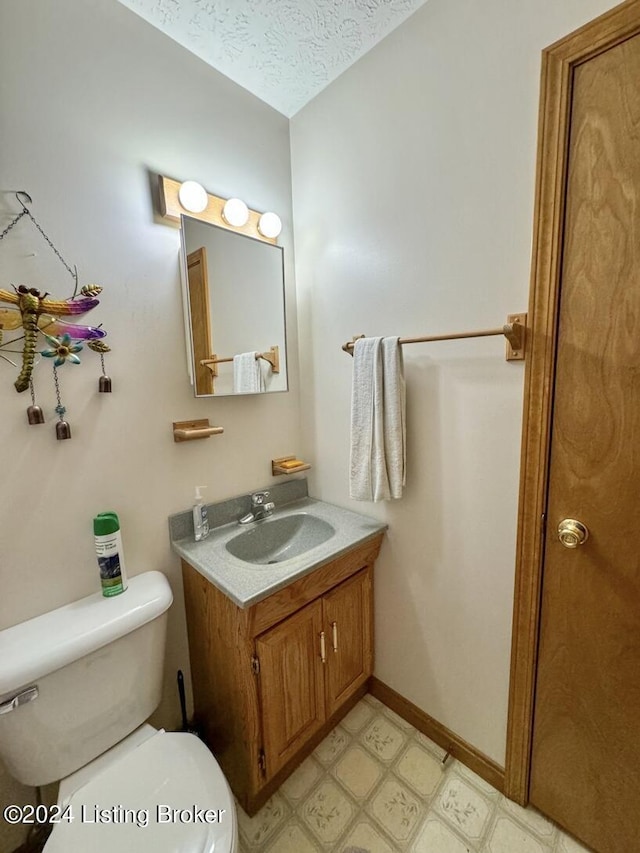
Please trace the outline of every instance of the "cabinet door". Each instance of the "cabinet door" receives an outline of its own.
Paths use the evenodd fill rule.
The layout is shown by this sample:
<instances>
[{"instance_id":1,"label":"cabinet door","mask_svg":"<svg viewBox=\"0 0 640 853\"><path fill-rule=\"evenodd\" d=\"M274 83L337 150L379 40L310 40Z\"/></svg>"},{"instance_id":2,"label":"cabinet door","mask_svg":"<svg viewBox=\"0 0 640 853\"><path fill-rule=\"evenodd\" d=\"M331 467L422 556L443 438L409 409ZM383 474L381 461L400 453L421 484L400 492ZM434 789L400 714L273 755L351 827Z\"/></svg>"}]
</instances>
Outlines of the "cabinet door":
<instances>
[{"instance_id":1,"label":"cabinet door","mask_svg":"<svg viewBox=\"0 0 640 853\"><path fill-rule=\"evenodd\" d=\"M372 672L373 660L372 637L372 592L371 573L368 567L341 584L323 598L324 628L327 640L325 679L326 713L328 717L365 682Z\"/></svg>"},{"instance_id":2,"label":"cabinet door","mask_svg":"<svg viewBox=\"0 0 640 853\"><path fill-rule=\"evenodd\" d=\"M320 653L320 635L322 631L322 605L320 600L308 605L278 625L256 638L256 652L260 662L260 694L262 710L263 734L267 779L274 775L320 727L325 720L323 688L323 665Z\"/></svg>"}]
</instances>

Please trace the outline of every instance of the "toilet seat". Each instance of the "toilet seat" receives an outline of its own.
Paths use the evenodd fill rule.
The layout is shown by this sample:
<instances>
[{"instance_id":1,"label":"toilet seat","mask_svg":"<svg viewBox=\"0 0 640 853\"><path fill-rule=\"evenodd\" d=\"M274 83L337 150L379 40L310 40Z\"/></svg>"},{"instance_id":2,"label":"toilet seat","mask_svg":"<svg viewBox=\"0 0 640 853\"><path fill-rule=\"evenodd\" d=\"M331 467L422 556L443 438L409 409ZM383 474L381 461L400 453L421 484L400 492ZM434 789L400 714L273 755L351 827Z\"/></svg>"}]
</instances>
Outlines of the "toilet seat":
<instances>
[{"instance_id":1,"label":"toilet seat","mask_svg":"<svg viewBox=\"0 0 640 853\"><path fill-rule=\"evenodd\" d=\"M221 769L205 745L195 735L160 731L148 736L149 726L147 730L144 739L136 732L131 736L130 749L119 743L113 750L120 753L111 761L108 753L97 760L91 774L91 765L61 783L61 822L56 824L44 848L44 853L140 853L147 850L156 853L236 853L236 817L234 801Z\"/></svg>"}]
</instances>

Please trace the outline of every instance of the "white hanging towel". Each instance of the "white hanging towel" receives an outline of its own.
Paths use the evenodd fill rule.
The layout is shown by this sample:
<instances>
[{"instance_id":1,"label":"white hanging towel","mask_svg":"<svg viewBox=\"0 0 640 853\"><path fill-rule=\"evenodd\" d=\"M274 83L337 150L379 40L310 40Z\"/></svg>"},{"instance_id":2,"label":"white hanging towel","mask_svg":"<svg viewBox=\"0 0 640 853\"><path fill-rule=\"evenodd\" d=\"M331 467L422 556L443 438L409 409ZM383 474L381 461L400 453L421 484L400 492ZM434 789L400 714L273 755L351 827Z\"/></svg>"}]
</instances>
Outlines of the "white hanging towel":
<instances>
[{"instance_id":1,"label":"white hanging towel","mask_svg":"<svg viewBox=\"0 0 640 853\"><path fill-rule=\"evenodd\" d=\"M265 390L265 385L263 375L260 366L260 359L256 356L259 355L255 351L235 355L233 359L234 381L234 393L240 394L261 392Z\"/></svg>"},{"instance_id":2,"label":"white hanging towel","mask_svg":"<svg viewBox=\"0 0 640 853\"><path fill-rule=\"evenodd\" d=\"M401 498L405 479L406 457L406 421L405 414L406 400L402 353L397 337L357 339L354 345L351 424L350 495L355 500L376 501Z\"/></svg>"}]
</instances>

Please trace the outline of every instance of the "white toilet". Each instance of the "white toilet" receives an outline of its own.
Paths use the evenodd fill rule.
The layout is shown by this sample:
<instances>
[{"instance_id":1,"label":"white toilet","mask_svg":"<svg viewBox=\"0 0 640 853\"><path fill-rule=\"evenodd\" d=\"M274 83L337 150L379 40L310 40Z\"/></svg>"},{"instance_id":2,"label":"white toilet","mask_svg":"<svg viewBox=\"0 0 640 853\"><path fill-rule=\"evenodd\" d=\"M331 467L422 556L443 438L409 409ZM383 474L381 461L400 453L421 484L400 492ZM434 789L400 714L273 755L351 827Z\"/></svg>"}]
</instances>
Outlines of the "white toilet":
<instances>
[{"instance_id":1,"label":"white toilet","mask_svg":"<svg viewBox=\"0 0 640 853\"><path fill-rule=\"evenodd\" d=\"M24 785L41 786L61 779L58 800L59 814L44 853L142 853L237 853L237 820L233 798L221 769L205 745L193 734L163 732L143 723L160 703L167 615L173 597L168 582L161 572L149 572L131 578L125 594L106 599L100 592L0 632L0 754L9 772Z\"/></svg>"}]
</instances>

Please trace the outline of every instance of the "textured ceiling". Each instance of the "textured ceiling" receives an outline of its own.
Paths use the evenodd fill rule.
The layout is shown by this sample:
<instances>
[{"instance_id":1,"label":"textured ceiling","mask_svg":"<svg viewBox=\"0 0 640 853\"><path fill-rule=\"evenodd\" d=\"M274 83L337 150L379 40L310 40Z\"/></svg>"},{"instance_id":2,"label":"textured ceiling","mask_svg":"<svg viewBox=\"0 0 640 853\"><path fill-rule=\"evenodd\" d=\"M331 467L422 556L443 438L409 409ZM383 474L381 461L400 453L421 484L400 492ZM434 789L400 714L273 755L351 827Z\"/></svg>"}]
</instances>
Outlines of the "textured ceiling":
<instances>
[{"instance_id":1,"label":"textured ceiling","mask_svg":"<svg viewBox=\"0 0 640 853\"><path fill-rule=\"evenodd\" d=\"M119 0L125 5L215 68L287 116L291 116L354 62L423 4L426 0Z\"/></svg>"}]
</instances>

